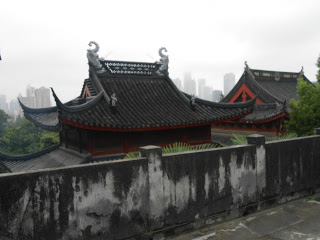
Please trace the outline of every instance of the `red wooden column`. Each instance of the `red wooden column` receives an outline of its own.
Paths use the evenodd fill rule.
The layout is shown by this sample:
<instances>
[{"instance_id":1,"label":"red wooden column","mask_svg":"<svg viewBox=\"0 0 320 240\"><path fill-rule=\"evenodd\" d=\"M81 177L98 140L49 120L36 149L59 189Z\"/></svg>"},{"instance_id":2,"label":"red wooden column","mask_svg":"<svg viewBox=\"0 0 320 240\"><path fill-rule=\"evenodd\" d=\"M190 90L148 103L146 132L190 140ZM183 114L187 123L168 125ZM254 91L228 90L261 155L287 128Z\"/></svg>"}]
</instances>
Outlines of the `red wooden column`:
<instances>
[{"instance_id":1,"label":"red wooden column","mask_svg":"<svg viewBox=\"0 0 320 240\"><path fill-rule=\"evenodd\" d=\"M128 153L130 148L130 140L128 134L128 133L124 135L123 149L125 153Z\"/></svg>"}]
</instances>

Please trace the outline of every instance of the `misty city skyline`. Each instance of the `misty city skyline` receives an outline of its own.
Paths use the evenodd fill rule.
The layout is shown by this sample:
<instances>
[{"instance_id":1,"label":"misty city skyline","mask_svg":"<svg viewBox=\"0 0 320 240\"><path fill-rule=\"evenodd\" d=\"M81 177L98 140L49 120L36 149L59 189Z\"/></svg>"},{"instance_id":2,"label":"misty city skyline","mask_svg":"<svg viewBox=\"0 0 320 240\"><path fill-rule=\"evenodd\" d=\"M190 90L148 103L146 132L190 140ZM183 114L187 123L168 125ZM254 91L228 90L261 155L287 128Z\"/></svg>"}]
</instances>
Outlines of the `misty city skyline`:
<instances>
[{"instance_id":1,"label":"misty city skyline","mask_svg":"<svg viewBox=\"0 0 320 240\"><path fill-rule=\"evenodd\" d=\"M303 65L305 74L311 81L315 81L316 68L315 64L320 52L320 16L318 12L320 1L270 1L266 2L250 1L200 1L196 3L192 1L164 1L155 3L148 1L126 1L122 2L108 1L71 1L65 2L19 1L15 2L5 1L0 4L1 11L0 20L0 48L2 59L0 63L0 78L3 84L0 93L6 95L8 101L16 98L19 93L24 93L25 87L29 84L35 87L52 87L64 102L79 96L84 79L88 77L88 71L86 54L90 40L98 42L100 46L99 56L112 60L153 62L159 60L158 49L163 46L167 48L169 57L169 76L173 79L178 78L183 79L183 72L191 72L194 79L206 78L206 83L214 89L223 89L223 75L233 71L237 82L243 72L245 60L252 69L299 72Z\"/></svg>"}]
</instances>

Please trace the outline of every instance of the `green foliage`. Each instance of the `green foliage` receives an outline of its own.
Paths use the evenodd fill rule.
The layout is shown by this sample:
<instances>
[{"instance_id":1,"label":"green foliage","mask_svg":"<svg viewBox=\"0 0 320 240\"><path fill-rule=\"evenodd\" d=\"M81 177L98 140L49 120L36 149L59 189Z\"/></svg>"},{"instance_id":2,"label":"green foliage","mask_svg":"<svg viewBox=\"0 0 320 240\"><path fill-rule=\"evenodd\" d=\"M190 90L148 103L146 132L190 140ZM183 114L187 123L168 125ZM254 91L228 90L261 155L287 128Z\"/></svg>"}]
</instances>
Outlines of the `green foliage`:
<instances>
[{"instance_id":1,"label":"green foliage","mask_svg":"<svg viewBox=\"0 0 320 240\"><path fill-rule=\"evenodd\" d=\"M295 133L290 133L281 135L277 136L271 137L266 137L266 141L272 141L279 140L290 139L298 137L299 136ZM247 144L247 142L246 135L243 135L233 134L233 138L232 136L231 140L234 146L235 145L243 145Z\"/></svg>"},{"instance_id":2,"label":"green foliage","mask_svg":"<svg viewBox=\"0 0 320 240\"><path fill-rule=\"evenodd\" d=\"M139 152L130 152L123 158L125 159L138 158L139 156Z\"/></svg>"},{"instance_id":3,"label":"green foliage","mask_svg":"<svg viewBox=\"0 0 320 240\"><path fill-rule=\"evenodd\" d=\"M46 148L59 143L60 139L59 138L59 134L54 132L44 132L40 137L41 148Z\"/></svg>"},{"instance_id":4,"label":"green foliage","mask_svg":"<svg viewBox=\"0 0 320 240\"><path fill-rule=\"evenodd\" d=\"M201 145L193 146L189 144L180 142L176 142L176 143L171 144L162 148L162 154L176 153L181 152L189 151L202 150L221 147L220 146L222 144L205 144ZM139 156L139 152L131 152L127 154L124 159L134 158L138 158Z\"/></svg>"},{"instance_id":5,"label":"green foliage","mask_svg":"<svg viewBox=\"0 0 320 240\"><path fill-rule=\"evenodd\" d=\"M243 145L247 144L247 140L245 135L233 134L233 138L232 136L231 140L234 146L235 145Z\"/></svg>"},{"instance_id":6,"label":"green foliage","mask_svg":"<svg viewBox=\"0 0 320 240\"><path fill-rule=\"evenodd\" d=\"M290 133L281 135L277 136L271 137L266 137L266 140L269 141L281 140L288 139L296 138L299 136L295 133Z\"/></svg>"},{"instance_id":7,"label":"green foliage","mask_svg":"<svg viewBox=\"0 0 320 240\"><path fill-rule=\"evenodd\" d=\"M312 85L301 79L298 80L297 91L298 101L292 99L290 103L290 107L292 111L290 114L290 120L285 122L285 126L290 133L297 133L298 136L305 136L314 134L314 129L320 126L320 84L316 88Z\"/></svg>"},{"instance_id":8,"label":"green foliage","mask_svg":"<svg viewBox=\"0 0 320 240\"><path fill-rule=\"evenodd\" d=\"M12 127L7 129L4 135L0 140L0 151L10 154L25 154L35 152L47 147L51 146L59 142L58 133L50 133L45 131L40 128L35 126L27 120L24 120L20 127Z\"/></svg>"},{"instance_id":9,"label":"green foliage","mask_svg":"<svg viewBox=\"0 0 320 240\"><path fill-rule=\"evenodd\" d=\"M318 84L319 86L320 80L320 57L319 55L316 66L318 67L318 71L316 76L317 78Z\"/></svg>"},{"instance_id":10,"label":"green foliage","mask_svg":"<svg viewBox=\"0 0 320 240\"><path fill-rule=\"evenodd\" d=\"M0 137L3 136L4 133L7 126L7 120L9 117L4 111L0 109Z\"/></svg>"},{"instance_id":11,"label":"green foliage","mask_svg":"<svg viewBox=\"0 0 320 240\"><path fill-rule=\"evenodd\" d=\"M193 146L189 144L178 142L171 144L162 148L162 154L175 153L188 151L203 150L208 149L220 147L216 144L205 144L201 145Z\"/></svg>"},{"instance_id":12,"label":"green foliage","mask_svg":"<svg viewBox=\"0 0 320 240\"><path fill-rule=\"evenodd\" d=\"M19 127L24 123L26 119L25 118L20 116L19 114L16 120L12 125L11 123L11 127Z\"/></svg>"}]
</instances>

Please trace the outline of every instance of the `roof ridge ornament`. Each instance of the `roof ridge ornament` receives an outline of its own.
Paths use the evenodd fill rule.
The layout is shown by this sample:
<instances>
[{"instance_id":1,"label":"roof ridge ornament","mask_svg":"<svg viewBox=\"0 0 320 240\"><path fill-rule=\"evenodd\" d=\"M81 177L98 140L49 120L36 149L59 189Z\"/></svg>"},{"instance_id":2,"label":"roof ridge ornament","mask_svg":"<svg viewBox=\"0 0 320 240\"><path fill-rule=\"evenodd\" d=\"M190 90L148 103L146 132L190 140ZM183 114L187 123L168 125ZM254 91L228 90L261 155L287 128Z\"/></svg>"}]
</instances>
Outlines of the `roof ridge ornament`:
<instances>
[{"instance_id":1,"label":"roof ridge ornament","mask_svg":"<svg viewBox=\"0 0 320 240\"><path fill-rule=\"evenodd\" d=\"M116 102L118 101L116 97L116 95L114 92L111 96L110 106L113 113L115 113L116 109Z\"/></svg>"},{"instance_id":2,"label":"roof ridge ornament","mask_svg":"<svg viewBox=\"0 0 320 240\"><path fill-rule=\"evenodd\" d=\"M304 72L304 68L303 65L297 79L303 78Z\"/></svg>"},{"instance_id":3,"label":"roof ridge ornament","mask_svg":"<svg viewBox=\"0 0 320 240\"><path fill-rule=\"evenodd\" d=\"M243 62L245 63L245 69L244 67L245 72L247 72L254 80L255 78L255 77L248 65L247 62L248 61Z\"/></svg>"},{"instance_id":4,"label":"roof ridge ornament","mask_svg":"<svg viewBox=\"0 0 320 240\"><path fill-rule=\"evenodd\" d=\"M97 52L98 52L100 48L98 44L94 41L90 41L88 45L91 47L93 45L95 45L95 48L93 49L87 49L87 57L89 61L95 68L100 69L98 72L99 73L101 73L105 71L102 66L100 62L99 61L99 56Z\"/></svg>"},{"instance_id":5,"label":"roof ridge ornament","mask_svg":"<svg viewBox=\"0 0 320 240\"><path fill-rule=\"evenodd\" d=\"M190 100L190 104L192 109L194 110L196 105L196 102L195 102L197 98L194 94L192 94Z\"/></svg>"},{"instance_id":6,"label":"roof ridge ornament","mask_svg":"<svg viewBox=\"0 0 320 240\"><path fill-rule=\"evenodd\" d=\"M159 61L155 63L160 64L161 64L161 65L158 71L156 72L160 75L168 74L168 68L169 60L168 55L163 54L163 50L165 52L167 52L167 49L165 47L161 47L158 52L159 52L160 57L161 57Z\"/></svg>"}]
</instances>

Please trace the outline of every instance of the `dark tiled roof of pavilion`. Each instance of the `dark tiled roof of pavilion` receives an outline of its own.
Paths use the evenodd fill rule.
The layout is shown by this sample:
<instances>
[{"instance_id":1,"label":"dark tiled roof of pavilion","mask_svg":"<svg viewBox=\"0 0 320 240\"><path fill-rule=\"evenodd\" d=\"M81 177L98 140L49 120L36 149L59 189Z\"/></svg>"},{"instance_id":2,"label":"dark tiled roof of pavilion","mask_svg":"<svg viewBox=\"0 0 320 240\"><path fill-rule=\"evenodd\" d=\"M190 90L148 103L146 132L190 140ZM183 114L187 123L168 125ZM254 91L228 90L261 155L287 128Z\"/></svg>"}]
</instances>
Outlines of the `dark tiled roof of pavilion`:
<instances>
[{"instance_id":1,"label":"dark tiled roof of pavilion","mask_svg":"<svg viewBox=\"0 0 320 240\"><path fill-rule=\"evenodd\" d=\"M9 172L17 172L33 170L52 168L67 166L79 164L88 162L88 158L87 155L78 153L78 152L68 149L63 148L56 145L38 152L29 154L16 156L12 155L5 154L0 152L0 164L6 167Z\"/></svg>"},{"instance_id":2,"label":"dark tiled roof of pavilion","mask_svg":"<svg viewBox=\"0 0 320 240\"><path fill-rule=\"evenodd\" d=\"M291 99L297 99L297 79L301 77L306 81L312 83L304 76L303 71L299 72L284 72L270 71L251 69L246 67L244 72L240 79L234 87L221 102L229 102L238 91L241 88L242 84L246 84L249 89L256 95L259 95L259 99L264 103L276 103L274 102L282 103L286 102L288 108Z\"/></svg>"},{"instance_id":3,"label":"dark tiled roof of pavilion","mask_svg":"<svg viewBox=\"0 0 320 240\"><path fill-rule=\"evenodd\" d=\"M252 122L265 121L276 118L282 116L289 116L289 114L286 110L286 108L281 105L277 103L269 104L256 104L254 109L252 113L238 120L240 122Z\"/></svg>"},{"instance_id":4,"label":"dark tiled roof of pavilion","mask_svg":"<svg viewBox=\"0 0 320 240\"><path fill-rule=\"evenodd\" d=\"M214 121L219 121L232 118L238 118L251 112L255 102L255 98L251 101L244 103L229 104L208 102L200 99L196 99L196 107L192 107L188 98L180 91L176 87L169 77L166 75L161 76L156 73L157 65L150 63L139 63L106 61L101 63L105 67L106 71L102 73L98 73L93 67L90 67L90 77L98 89L95 91L100 93L87 103L76 106L67 106L61 103L54 92L53 93L57 106L60 111L60 117L70 123L83 124L83 126L89 126L122 129L126 130L135 129L160 128L210 123ZM115 92L117 100L115 112L110 106L110 97Z\"/></svg>"},{"instance_id":5,"label":"dark tiled roof of pavilion","mask_svg":"<svg viewBox=\"0 0 320 240\"><path fill-rule=\"evenodd\" d=\"M57 107L42 108L38 109L30 108L26 106L18 99L21 107L23 109L25 117L36 125L46 130L51 131L59 131L60 127L58 116L58 114Z\"/></svg>"}]
</instances>

